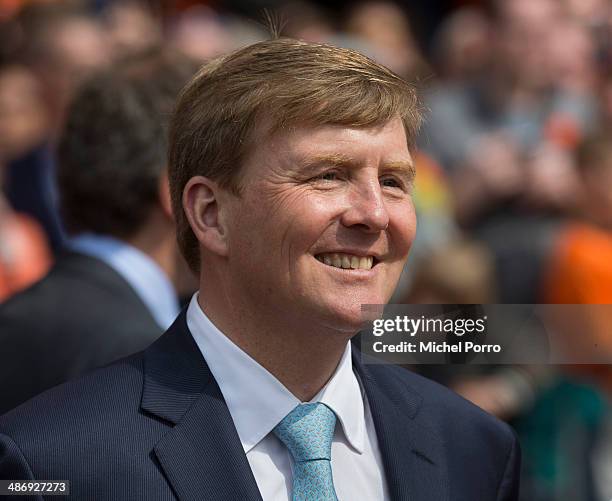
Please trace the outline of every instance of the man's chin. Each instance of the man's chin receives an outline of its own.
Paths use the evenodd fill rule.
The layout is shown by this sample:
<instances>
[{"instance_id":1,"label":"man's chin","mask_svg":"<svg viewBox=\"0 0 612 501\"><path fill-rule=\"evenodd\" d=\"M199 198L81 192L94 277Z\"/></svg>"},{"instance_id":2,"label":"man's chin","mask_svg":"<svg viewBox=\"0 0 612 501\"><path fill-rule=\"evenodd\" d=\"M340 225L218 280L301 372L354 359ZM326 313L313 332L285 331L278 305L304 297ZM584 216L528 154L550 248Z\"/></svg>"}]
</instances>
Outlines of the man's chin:
<instances>
[{"instance_id":1,"label":"man's chin","mask_svg":"<svg viewBox=\"0 0 612 501\"><path fill-rule=\"evenodd\" d=\"M351 337L363 328L365 321L361 303L345 304L339 303L333 304L323 308L322 316L323 316L321 323L331 330L338 331Z\"/></svg>"}]
</instances>

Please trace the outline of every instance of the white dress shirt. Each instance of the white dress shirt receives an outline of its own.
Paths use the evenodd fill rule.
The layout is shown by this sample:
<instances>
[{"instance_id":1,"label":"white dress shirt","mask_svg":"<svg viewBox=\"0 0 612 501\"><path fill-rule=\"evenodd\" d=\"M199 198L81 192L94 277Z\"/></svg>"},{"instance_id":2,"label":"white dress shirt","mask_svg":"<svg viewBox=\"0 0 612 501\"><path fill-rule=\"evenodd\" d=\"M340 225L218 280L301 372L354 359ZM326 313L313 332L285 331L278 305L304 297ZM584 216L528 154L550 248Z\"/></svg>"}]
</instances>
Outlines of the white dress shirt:
<instances>
[{"instance_id":1,"label":"white dress shirt","mask_svg":"<svg viewBox=\"0 0 612 501\"><path fill-rule=\"evenodd\" d=\"M191 300L187 313L187 324L222 392L261 494L265 501L287 501L291 499L292 477L292 458L285 446L271 431L293 409L301 403L281 382L222 333L203 312L198 303L196 293ZM353 370L350 342L347 346L333 377L311 401L325 403L336 413L337 420L332 446L331 464L335 489L340 501L364 500L375 501L389 500L381 455L367 399Z\"/></svg>"},{"instance_id":2,"label":"white dress shirt","mask_svg":"<svg viewBox=\"0 0 612 501\"><path fill-rule=\"evenodd\" d=\"M77 252L100 259L116 271L132 288L147 308L158 325L164 330L170 326L180 312L180 307L175 289L166 274L154 260L142 251L124 242L110 236L85 233L72 238L68 243L68 248Z\"/></svg>"}]
</instances>

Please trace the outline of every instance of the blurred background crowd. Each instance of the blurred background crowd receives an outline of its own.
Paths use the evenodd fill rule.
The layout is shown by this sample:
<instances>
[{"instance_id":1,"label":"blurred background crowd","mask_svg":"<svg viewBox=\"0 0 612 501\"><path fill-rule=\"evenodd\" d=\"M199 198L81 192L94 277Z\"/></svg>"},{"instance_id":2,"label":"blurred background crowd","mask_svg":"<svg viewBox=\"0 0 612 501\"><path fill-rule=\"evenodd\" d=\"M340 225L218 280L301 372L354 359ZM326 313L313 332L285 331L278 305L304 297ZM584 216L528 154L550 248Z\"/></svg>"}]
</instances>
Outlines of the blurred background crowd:
<instances>
[{"instance_id":1,"label":"blurred background crowd","mask_svg":"<svg viewBox=\"0 0 612 501\"><path fill-rule=\"evenodd\" d=\"M159 47L197 63L268 37L265 16L281 27L281 35L353 48L371 56L414 83L420 90L426 120L418 139L417 178L414 194L419 223L417 240L393 302L430 303L549 303L594 305L612 303L612 3L608 0L552 0L304 2L242 1L0 0L0 301L5 301L46 275L70 241L58 202L64 194L57 187L58 145L71 101L84 81L113 64ZM583 501L612 499L612 421L608 408L612 387L612 370L607 366L426 368L422 370L513 425L523 445L524 465L522 495L525 501ZM603 353L612 355L612 320L609 309L585 306L569 324L581 326L576 334L594 342ZM94 148L87 154L103 156L109 152ZM98 120L94 105L86 121ZM177 291L187 296L189 287Z\"/></svg>"}]
</instances>

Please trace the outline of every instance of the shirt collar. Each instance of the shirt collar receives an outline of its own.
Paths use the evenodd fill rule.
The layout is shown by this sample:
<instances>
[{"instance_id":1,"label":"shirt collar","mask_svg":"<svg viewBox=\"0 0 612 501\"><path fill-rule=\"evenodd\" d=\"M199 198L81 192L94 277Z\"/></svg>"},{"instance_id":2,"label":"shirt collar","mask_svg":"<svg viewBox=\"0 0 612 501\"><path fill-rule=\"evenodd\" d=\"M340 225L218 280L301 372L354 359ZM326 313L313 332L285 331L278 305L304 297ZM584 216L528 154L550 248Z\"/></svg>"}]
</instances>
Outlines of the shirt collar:
<instances>
[{"instance_id":1,"label":"shirt collar","mask_svg":"<svg viewBox=\"0 0 612 501\"><path fill-rule=\"evenodd\" d=\"M145 253L122 241L109 236L86 233L72 238L68 243L69 249L100 259L122 276L134 290L145 305L159 326L165 330L170 326L180 311L177 295L174 288L166 274L156 262Z\"/></svg>"},{"instance_id":2,"label":"shirt collar","mask_svg":"<svg viewBox=\"0 0 612 501\"><path fill-rule=\"evenodd\" d=\"M337 368L331 379L311 401L324 403L334 410L341 424L347 439L351 445L357 452L362 453L364 449L365 431L365 419L364 396L357 378L353 370L351 343L347 341L347 345Z\"/></svg>"},{"instance_id":3,"label":"shirt collar","mask_svg":"<svg viewBox=\"0 0 612 501\"><path fill-rule=\"evenodd\" d=\"M187 311L187 324L215 379L223 395L233 420L244 450L246 454L272 431L277 424L292 410L301 403L281 382L222 333L203 312L198 303L196 293L192 298ZM362 393L356 377L353 373L350 342L347 346L333 377L311 401L325 403L335 412L350 445L359 453L363 453L365 436L365 413Z\"/></svg>"}]
</instances>

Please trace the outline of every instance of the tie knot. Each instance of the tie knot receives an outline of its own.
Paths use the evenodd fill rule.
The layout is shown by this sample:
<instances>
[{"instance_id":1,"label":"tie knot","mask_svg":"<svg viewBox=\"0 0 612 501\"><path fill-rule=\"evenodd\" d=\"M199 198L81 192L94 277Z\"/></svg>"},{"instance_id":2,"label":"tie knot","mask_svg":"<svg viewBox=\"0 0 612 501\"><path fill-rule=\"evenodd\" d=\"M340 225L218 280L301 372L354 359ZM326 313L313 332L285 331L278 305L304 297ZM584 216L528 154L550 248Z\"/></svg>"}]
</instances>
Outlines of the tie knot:
<instances>
[{"instance_id":1,"label":"tie knot","mask_svg":"<svg viewBox=\"0 0 612 501\"><path fill-rule=\"evenodd\" d=\"M295 462L311 461L322 459L331 460L331 447L336 421L336 415L329 407L321 403L298 404L274 429L274 433L285 445L292 455Z\"/></svg>"}]
</instances>

